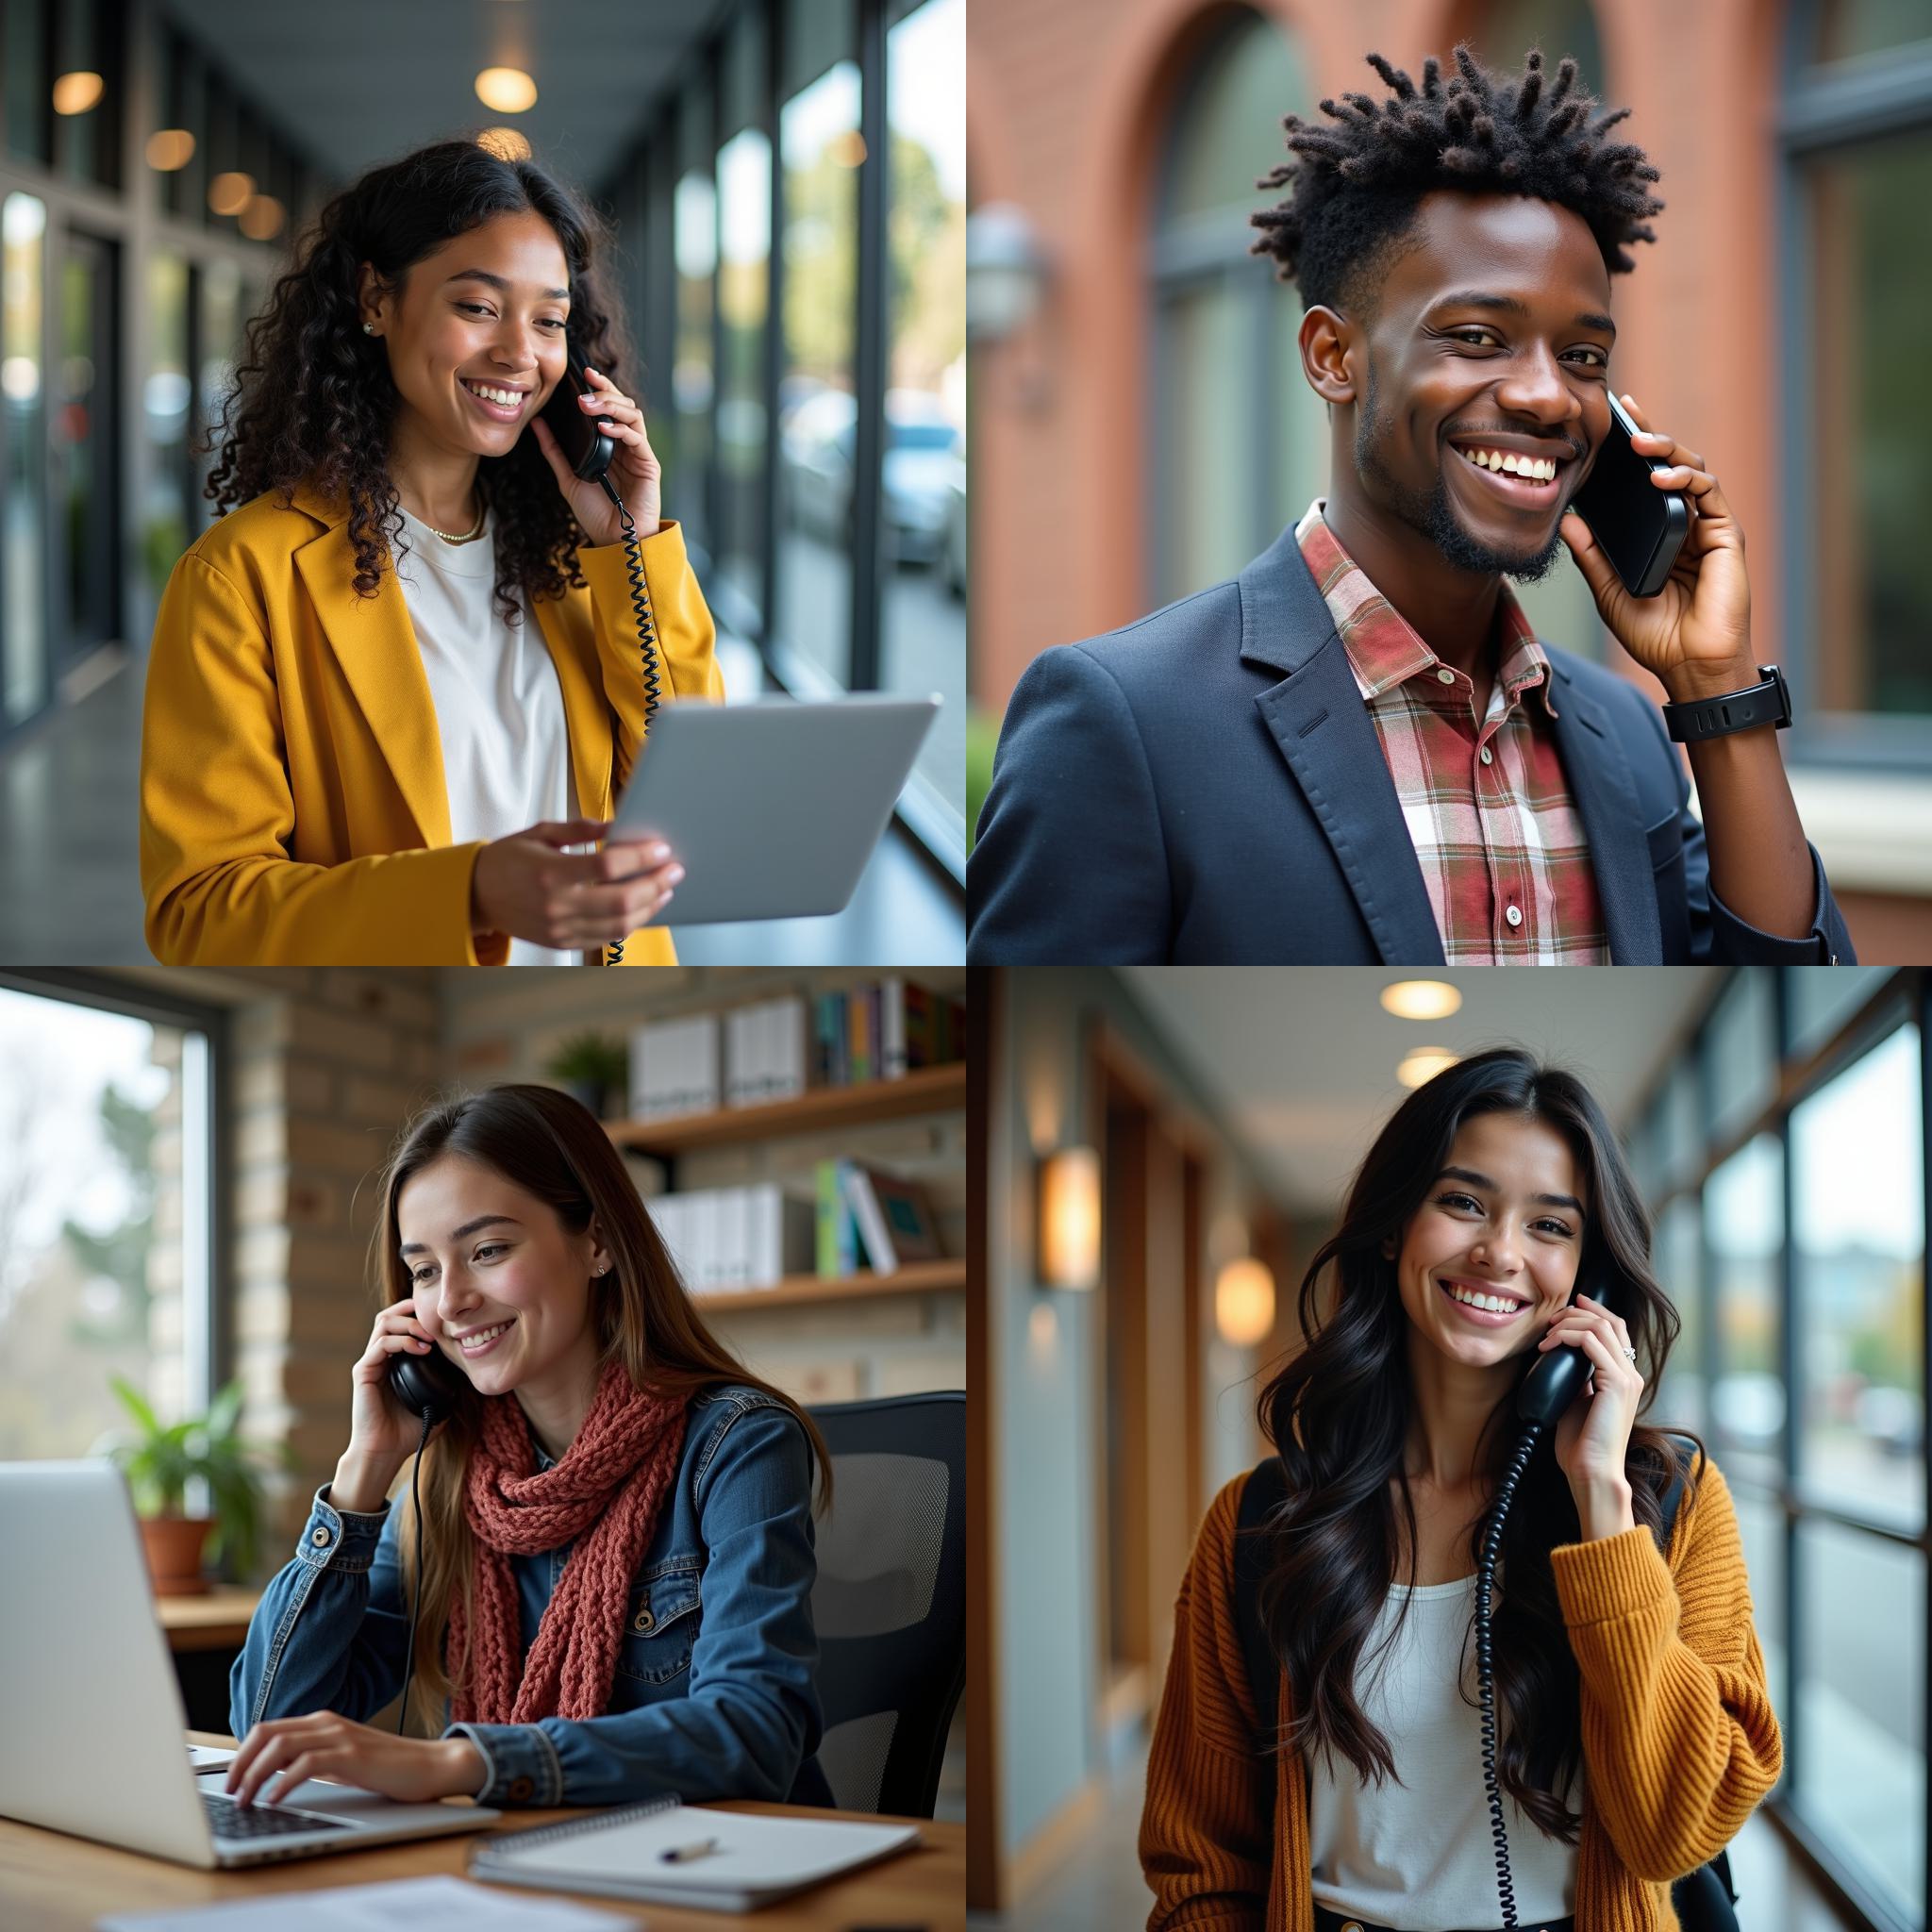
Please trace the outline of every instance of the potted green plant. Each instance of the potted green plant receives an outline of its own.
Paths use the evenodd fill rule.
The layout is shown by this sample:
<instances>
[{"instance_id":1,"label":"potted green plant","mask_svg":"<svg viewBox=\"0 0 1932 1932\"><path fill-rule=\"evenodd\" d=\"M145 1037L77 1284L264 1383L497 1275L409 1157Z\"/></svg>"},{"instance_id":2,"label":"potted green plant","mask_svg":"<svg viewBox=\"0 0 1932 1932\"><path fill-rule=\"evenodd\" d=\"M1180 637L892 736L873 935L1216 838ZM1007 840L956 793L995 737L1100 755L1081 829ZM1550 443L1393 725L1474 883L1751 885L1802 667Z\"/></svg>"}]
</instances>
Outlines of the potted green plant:
<instances>
[{"instance_id":1,"label":"potted green plant","mask_svg":"<svg viewBox=\"0 0 1932 1932\"><path fill-rule=\"evenodd\" d=\"M115 1374L109 1385L139 1425L139 1435L112 1434L99 1445L128 1478L157 1595L204 1593L210 1586L203 1574L204 1542L208 1562L233 1556L238 1574L245 1576L254 1566L262 1503L261 1479L250 1460L262 1460L290 1471L298 1465L290 1444L257 1450L242 1443L236 1432L243 1388L239 1377L223 1389L206 1414L163 1426L143 1396L123 1376ZM214 1513L210 1518L183 1515L185 1485L197 1476L206 1481Z\"/></svg>"},{"instance_id":2,"label":"potted green plant","mask_svg":"<svg viewBox=\"0 0 1932 1932\"><path fill-rule=\"evenodd\" d=\"M545 1073L601 1120L613 1091L621 1095L626 1091L629 1078L628 1050L624 1042L591 1029L572 1035L563 1040Z\"/></svg>"}]
</instances>

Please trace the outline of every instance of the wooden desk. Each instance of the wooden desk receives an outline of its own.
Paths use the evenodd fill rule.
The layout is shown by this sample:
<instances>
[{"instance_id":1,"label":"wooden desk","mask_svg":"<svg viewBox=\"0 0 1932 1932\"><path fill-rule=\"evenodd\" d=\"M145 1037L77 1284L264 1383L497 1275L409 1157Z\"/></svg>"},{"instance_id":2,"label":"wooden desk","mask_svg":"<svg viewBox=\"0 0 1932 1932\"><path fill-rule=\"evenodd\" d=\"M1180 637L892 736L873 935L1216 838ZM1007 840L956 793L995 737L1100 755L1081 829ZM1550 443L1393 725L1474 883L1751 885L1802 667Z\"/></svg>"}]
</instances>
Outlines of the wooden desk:
<instances>
[{"instance_id":1,"label":"wooden desk","mask_svg":"<svg viewBox=\"0 0 1932 1932\"><path fill-rule=\"evenodd\" d=\"M105 1914L181 1908L280 1891L297 1892L441 1874L464 1875L472 1838L466 1835L384 1844L361 1853L341 1853L230 1872L205 1871L0 1819L0 1922L45 1932L89 1932ZM635 1904L596 1894L528 1891L532 1900L551 1896L630 1917L652 1932L723 1932L742 1916L760 1932L846 1932L855 1927L924 1927L936 1932L964 1927L965 1826L918 1820L924 1845L750 1915L691 1911L659 1904ZM581 1807L505 1809L499 1831L583 1816ZM858 1821L859 1814L732 1801L714 1809ZM232 1748L236 1740L216 1732L188 1731L185 1741ZM526 1890L504 1887L505 1896Z\"/></svg>"},{"instance_id":2,"label":"wooden desk","mask_svg":"<svg viewBox=\"0 0 1932 1932\"><path fill-rule=\"evenodd\" d=\"M217 1585L205 1594L157 1598L156 1607L172 1653L228 1648L238 1650L244 1644L252 1617L261 1598L261 1591Z\"/></svg>"}]
</instances>

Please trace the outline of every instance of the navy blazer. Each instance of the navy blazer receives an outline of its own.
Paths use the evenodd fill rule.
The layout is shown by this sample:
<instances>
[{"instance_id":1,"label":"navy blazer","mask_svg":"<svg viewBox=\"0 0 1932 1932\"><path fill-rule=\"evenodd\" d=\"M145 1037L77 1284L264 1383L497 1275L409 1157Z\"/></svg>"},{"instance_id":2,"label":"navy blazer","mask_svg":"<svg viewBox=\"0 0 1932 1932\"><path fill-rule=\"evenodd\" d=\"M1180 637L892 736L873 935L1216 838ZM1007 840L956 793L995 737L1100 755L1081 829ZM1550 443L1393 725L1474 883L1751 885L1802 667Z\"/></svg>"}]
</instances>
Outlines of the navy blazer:
<instances>
[{"instance_id":1,"label":"navy blazer","mask_svg":"<svg viewBox=\"0 0 1932 1932\"><path fill-rule=\"evenodd\" d=\"M969 963L1444 963L1441 935L1377 738L1333 620L1290 527L1238 575L1108 635L1040 653L1023 674L1008 706L968 870ZM1634 686L1597 665L1545 644L1554 670L1555 732L1566 780L1589 844L1613 963L1854 963L1855 952L1813 847L1814 925L1803 940L1771 936L1740 921L1710 894L1704 828L1689 808L1690 787L1659 712Z\"/></svg>"}]
</instances>

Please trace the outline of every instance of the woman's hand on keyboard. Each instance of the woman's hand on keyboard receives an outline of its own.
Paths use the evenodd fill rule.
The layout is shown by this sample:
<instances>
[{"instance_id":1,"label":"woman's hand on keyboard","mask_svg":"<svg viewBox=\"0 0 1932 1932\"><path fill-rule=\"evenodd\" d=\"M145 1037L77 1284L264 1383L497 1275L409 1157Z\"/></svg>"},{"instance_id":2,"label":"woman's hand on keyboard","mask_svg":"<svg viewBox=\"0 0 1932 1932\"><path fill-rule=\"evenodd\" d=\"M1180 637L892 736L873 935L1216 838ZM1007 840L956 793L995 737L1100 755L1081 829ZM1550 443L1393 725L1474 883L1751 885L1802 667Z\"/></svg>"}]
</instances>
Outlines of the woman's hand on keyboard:
<instances>
[{"instance_id":1,"label":"woman's hand on keyboard","mask_svg":"<svg viewBox=\"0 0 1932 1932\"><path fill-rule=\"evenodd\" d=\"M353 1722L328 1711L298 1717L259 1722L251 1728L227 1770L225 1789L240 1806L250 1805L259 1793L264 1803L277 1803L308 1777L321 1777L368 1790L403 1802L425 1802L449 1795L475 1793L482 1786L484 1765L476 1746L465 1738L428 1740L404 1737Z\"/></svg>"}]
</instances>

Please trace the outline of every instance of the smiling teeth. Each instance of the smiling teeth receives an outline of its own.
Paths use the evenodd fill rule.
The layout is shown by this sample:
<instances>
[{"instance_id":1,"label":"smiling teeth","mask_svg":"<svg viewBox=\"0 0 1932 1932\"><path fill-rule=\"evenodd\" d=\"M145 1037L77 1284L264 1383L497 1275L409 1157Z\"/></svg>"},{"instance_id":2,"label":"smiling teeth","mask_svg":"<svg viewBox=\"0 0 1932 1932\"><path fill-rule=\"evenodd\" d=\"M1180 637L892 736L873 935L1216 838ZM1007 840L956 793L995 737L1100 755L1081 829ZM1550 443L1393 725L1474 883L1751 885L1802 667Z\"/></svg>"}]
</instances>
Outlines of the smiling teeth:
<instances>
[{"instance_id":1,"label":"smiling teeth","mask_svg":"<svg viewBox=\"0 0 1932 1932\"><path fill-rule=\"evenodd\" d=\"M1555 479L1557 465L1553 459L1537 458L1492 451L1474 452L1458 447L1458 454L1476 466L1508 474L1524 475L1531 480L1547 481Z\"/></svg>"},{"instance_id":2,"label":"smiling teeth","mask_svg":"<svg viewBox=\"0 0 1932 1932\"><path fill-rule=\"evenodd\" d=\"M521 392L491 389L464 379L463 385L474 392L489 400L509 407L520 407L524 398Z\"/></svg>"},{"instance_id":3,"label":"smiling teeth","mask_svg":"<svg viewBox=\"0 0 1932 1932\"><path fill-rule=\"evenodd\" d=\"M507 1322L491 1328L462 1339L459 1345L465 1353L473 1352L485 1345L509 1326L512 1323Z\"/></svg>"},{"instance_id":4,"label":"smiling teeth","mask_svg":"<svg viewBox=\"0 0 1932 1932\"><path fill-rule=\"evenodd\" d=\"M1520 1305L1498 1297L1477 1295L1452 1286L1446 1289L1451 1297L1479 1309L1496 1312L1513 1312Z\"/></svg>"}]
</instances>

